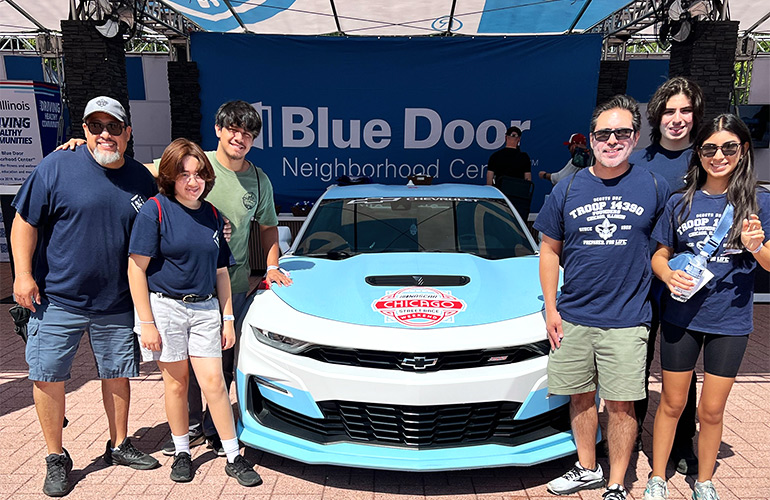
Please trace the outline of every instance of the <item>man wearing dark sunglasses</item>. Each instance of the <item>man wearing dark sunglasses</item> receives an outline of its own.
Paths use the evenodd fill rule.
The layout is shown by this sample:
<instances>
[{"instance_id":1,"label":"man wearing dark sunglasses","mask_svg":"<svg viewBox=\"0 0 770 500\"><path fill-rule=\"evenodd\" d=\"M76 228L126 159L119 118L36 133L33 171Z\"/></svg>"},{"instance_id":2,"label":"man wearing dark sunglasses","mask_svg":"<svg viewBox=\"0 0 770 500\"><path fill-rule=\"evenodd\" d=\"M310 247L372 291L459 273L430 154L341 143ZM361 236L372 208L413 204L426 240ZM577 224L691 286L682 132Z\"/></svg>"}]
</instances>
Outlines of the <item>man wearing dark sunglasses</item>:
<instances>
[{"instance_id":1,"label":"man wearing dark sunglasses","mask_svg":"<svg viewBox=\"0 0 770 500\"><path fill-rule=\"evenodd\" d=\"M674 77L661 85L650 99L647 108L647 119L651 128L650 137L652 142L648 147L634 152L629 161L661 176L667 181L672 192L685 188L685 176L693 153L692 142L704 115L704 101L702 91L696 83L682 77ZM693 450L693 441L696 430L696 377L692 377L686 406L678 423L671 455L671 460L680 474L697 474L698 460ZM654 357L657 334L660 324L660 300L667 287L654 277L650 292L650 298L653 311L648 345L646 371L646 390L648 394L650 368ZM638 434L635 446L638 452L642 450L641 434L648 407L648 396L634 404L638 427Z\"/></svg>"},{"instance_id":2,"label":"man wearing dark sunglasses","mask_svg":"<svg viewBox=\"0 0 770 500\"><path fill-rule=\"evenodd\" d=\"M103 402L109 425L110 437L103 457L107 465L125 465L135 469L151 469L160 465L156 459L136 449L127 436L130 395L129 377L139 376L139 352L133 329L134 318L127 277L127 253L130 232L135 218L143 203L158 191L154 179L141 164L124 155L131 131L123 105L111 97L101 96L88 101L83 117L87 146L79 148L73 153L56 151L44 158L22 186L13 202L17 211L11 234L15 270L14 293L16 302L33 311L29 322L26 355L35 404L47 448L47 470L43 490L49 496L65 496L71 488L68 476L73 466L72 458L62 446L62 427L65 403L65 381L69 379L72 363L83 335L87 330L102 384Z\"/></svg>"},{"instance_id":3,"label":"man wearing dark sunglasses","mask_svg":"<svg viewBox=\"0 0 770 500\"><path fill-rule=\"evenodd\" d=\"M644 397L644 368L651 311L647 297L651 278L649 248L651 231L669 196L668 186L662 178L630 164L629 157L638 140L641 118L636 101L621 94L594 109L591 124L591 147L597 162L556 185L535 222L535 229L543 233L540 255L540 276L545 306L547 334L552 348L548 363L548 390L550 394L570 396L571 425L579 459L571 470L548 484L548 491L558 495L568 495L580 490L602 488L607 484L600 466L596 461L597 412L595 396L603 397L609 415L608 440L610 455L609 486L603 495L604 500L625 500L627 495L623 484L636 434L633 402ZM564 270L563 286L557 302L560 264Z\"/></svg>"}]
</instances>

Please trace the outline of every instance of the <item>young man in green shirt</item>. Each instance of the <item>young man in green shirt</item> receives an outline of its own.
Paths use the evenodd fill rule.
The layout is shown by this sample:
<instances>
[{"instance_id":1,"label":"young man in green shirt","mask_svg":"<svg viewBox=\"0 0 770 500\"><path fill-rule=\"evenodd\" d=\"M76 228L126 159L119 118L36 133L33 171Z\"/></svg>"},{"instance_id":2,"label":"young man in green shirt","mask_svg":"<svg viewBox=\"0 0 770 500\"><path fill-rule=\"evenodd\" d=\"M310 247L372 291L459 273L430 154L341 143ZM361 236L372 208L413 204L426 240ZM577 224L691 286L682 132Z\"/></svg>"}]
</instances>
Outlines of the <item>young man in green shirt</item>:
<instances>
[{"instance_id":1,"label":"young man in green shirt","mask_svg":"<svg viewBox=\"0 0 770 500\"><path fill-rule=\"evenodd\" d=\"M206 152L216 174L215 185L206 198L222 213L231 226L229 245L237 264L229 269L233 298L233 308L237 326L246 312L246 296L249 290L249 277L251 273L248 244L252 218L258 222L260 239L267 263L267 279L281 286L289 286L292 280L278 269L279 247L278 225L271 182L265 173L245 158L255 139L261 131L262 121L257 111L248 102L237 100L224 103L215 114L215 131L219 141L216 151ZM204 416L200 388L191 370L188 398L190 413L190 442L202 443L205 438L218 455L224 452L208 412ZM228 391L234 378L234 363L235 349L222 351L223 370ZM164 454L173 455L174 446L163 446Z\"/></svg>"}]
</instances>

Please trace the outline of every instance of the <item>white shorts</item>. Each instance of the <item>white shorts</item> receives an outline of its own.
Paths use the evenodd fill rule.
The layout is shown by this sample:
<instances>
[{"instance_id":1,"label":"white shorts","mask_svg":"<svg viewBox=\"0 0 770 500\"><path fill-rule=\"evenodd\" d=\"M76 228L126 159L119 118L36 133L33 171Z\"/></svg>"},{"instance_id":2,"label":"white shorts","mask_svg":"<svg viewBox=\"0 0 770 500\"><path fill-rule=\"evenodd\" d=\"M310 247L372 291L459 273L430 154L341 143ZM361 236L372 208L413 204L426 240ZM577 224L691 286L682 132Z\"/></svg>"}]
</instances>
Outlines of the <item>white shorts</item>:
<instances>
[{"instance_id":1,"label":"white shorts","mask_svg":"<svg viewBox=\"0 0 770 500\"><path fill-rule=\"evenodd\" d=\"M141 327L137 313L135 313L135 331L138 337L143 361L153 361L172 362L186 360L189 356L202 357L222 357L221 340L221 319L218 300L214 298L201 302L193 303L188 303L162 296L156 293L150 293L150 303L154 318L155 324L161 336L161 351L151 351L141 346Z\"/></svg>"}]
</instances>

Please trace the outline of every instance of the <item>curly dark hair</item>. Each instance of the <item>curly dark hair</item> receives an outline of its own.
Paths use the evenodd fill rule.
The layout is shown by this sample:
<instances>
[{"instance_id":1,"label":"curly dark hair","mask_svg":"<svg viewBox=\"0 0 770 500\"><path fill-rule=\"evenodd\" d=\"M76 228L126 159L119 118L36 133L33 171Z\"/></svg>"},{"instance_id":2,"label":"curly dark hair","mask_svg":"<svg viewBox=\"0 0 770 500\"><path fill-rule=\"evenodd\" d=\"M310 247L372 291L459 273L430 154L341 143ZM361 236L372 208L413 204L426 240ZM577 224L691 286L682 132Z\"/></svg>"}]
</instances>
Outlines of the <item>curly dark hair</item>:
<instances>
[{"instance_id":1,"label":"curly dark hair","mask_svg":"<svg viewBox=\"0 0 770 500\"><path fill-rule=\"evenodd\" d=\"M668 100L677 95L681 94L689 99L692 107L693 115L693 124L690 134L690 140L697 133L704 117L704 99L702 91L698 84L683 77L674 77L662 84L656 91L650 100L647 107L647 118L651 127L650 138L654 143L658 143L662 137L660 126L666 107Z\"/></svg>"},{"instance_id":2,"label":"curly dark hair","mask_svg":"<svg viewBox=\"0 0 770 500\"><path fill-rule=\"evenodd\" d=\"M210 162L201 148L195 143L185 138L178 138L171 142L164 152L160 160L158 171L157 185L160 193L173 198L175 194L175 183L179 175L184 172L183 159L187 156L193 156L198 162L198 171L200 176L205 182L205 187L200 199L204 199L214 186L215 180L215 174Z\"/></svg>"},{"instance_id":3,"label":"curly dark hair","mask_svg":"<svg viewBox=\"0 0 770 500\"><path fill-rule=\"evenodd\" d=\"M730 177L727 189L727 201L734 206L733 224L724 246L732 248L741 248L742 244L740 238L743 219L748 219L750 214L757 214L758 206L756 195L757 187L756 174L753 170L754 166L754 155L750 131L743 121L735 115L729 114L722 114L704 124L696 136L693 146L694 150L686 176L686 186L683 191L683 195L677 205L681 207L678 216L678 225L690 215L694 194L705 184L708 175L701 163L699 148L714 134L723 130L731 133L738 137L741 145L740 158Z\"/></svg>"}]
</instances>

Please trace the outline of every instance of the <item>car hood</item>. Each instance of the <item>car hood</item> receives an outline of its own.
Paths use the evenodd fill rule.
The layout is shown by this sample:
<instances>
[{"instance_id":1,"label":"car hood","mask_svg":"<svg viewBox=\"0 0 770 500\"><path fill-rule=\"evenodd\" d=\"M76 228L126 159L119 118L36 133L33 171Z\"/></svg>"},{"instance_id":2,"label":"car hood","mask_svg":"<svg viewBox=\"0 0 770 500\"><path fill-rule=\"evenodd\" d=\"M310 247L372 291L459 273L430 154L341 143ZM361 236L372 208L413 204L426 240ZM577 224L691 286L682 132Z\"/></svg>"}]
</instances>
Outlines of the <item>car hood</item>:
<instances>
[{"instance_id":1,"label":"car hood","mask_svg":"<svg viewBox=\"0 0 770 500\"><path fill-rule=\"evenodd\" d=\"M403 328L440 328L478 325L508 320L540 312L544 306L539 280L537 255L497 260L485 259L469 254L427 253L392 253L388 254L362 254L342 260L287 256L281 260L281 267L290 273L294 283L288 287L272 286L271 291L292 308L305 314L358 325ZM372 277L388 283L382 287L371 284ZM469 277L467 284L459 285L460 277Z\"/></svg>"}]
</instances>

